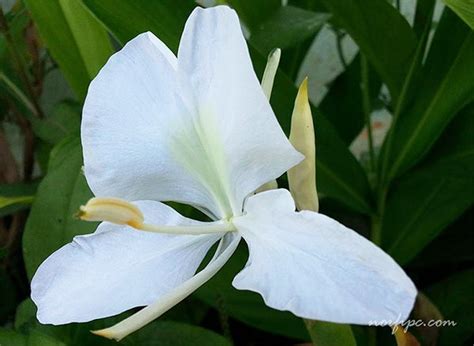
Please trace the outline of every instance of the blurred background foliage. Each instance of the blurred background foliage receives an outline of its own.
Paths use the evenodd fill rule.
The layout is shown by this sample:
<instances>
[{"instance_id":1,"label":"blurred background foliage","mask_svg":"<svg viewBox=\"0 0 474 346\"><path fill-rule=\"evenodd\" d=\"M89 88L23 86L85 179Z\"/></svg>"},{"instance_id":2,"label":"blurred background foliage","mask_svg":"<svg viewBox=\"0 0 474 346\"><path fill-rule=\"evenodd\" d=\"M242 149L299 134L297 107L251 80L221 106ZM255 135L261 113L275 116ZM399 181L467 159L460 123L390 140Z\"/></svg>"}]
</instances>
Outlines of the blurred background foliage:
<instances>
[{"instance_id":1,"label":"blurred background foliage","mask_svg":"<svg viewBox=\"0 0 474 346\"><path fill-rule=\"evenodd\" d=\"M109 325L119 317L87 323L56 327L40 325L35 318L35 308L29 297L29 280L42 260L76 235L92 232L96 225L75 220L73 215L91 195L81 170L82 157L79 133L82 106L89 83L113 52L142 31L152 31L176 52L185 20L194 7L227 3L239 13L258 77L262 75L268 53L275 47L282 47L282 59L270 100L280 123L288 134L297 83L309 75L317 148L317 180L322 212L334 217L374 241L403 265L421 292L411 318L453 320L457 327L411 328L411 332L421 345L456 345L474 343L474 289L472 216L474 155L473 123L474 119L474 3L470 0L398 0L394 3L384 0L230 0L226 1L156 0L2 0L0 22L0 325L0 345L99 345L116 344L90 334L89 330ZM258 294L232 289L231 279L245 264L247 248L243 245L218 275L163 317L120 343L128 345L293 345L313 342L318 345L396 345L389 329L337 325L314 321L306 323L289 313L268 309ZM195 211L177 206L189 217Z\"/></svg>"}]
</instances>

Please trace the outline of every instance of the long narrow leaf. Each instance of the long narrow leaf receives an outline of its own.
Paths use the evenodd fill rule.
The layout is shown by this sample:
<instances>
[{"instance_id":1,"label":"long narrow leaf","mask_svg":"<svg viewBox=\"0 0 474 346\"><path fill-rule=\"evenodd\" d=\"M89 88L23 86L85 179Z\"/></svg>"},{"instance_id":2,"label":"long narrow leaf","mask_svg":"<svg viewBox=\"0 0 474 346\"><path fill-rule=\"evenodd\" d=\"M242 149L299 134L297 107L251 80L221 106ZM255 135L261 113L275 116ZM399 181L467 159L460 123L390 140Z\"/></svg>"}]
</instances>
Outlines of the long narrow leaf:
<instances>
[{"instance_id":1,"label":"long narrow leaf","mask_svg":"<svg viewBox=\"0 0 474 346\"><path fill-rule=\"evenodd\" d=\"M448 6L462 18L466 24L468 24L474 31L474 1L472 0L444 0L447 6Z\"/></svg>"},{"instance_id":2,"label":"long narrow leaf","mask_svg":"<svg viewBox=\"0 0 474 346\"><path fill-rule=\"evenodd\" d=\"M30 0L24 0L39 30L40 34L51 54L58 64L72 88L80 99L84 98L90 81L96 74L112 53L111 43L106 32L92 15L84 8L79 0L46 0L42 1Z\"/></svg>"},{"instance_id":3,"label":"long narrow leaf","mask_svg":"<svg viewBox=\"0 0 474 346\"><path fill-rule=\"evenodd\" d=\"M66 243L70 242L75 235L91 233L97 224L83 222L73 217L81 204L88 200L92 195L88 187L81 169L82 165L82 154L79 137L72 137L63 141L52 150L48 173L39 186L26 226L23 241L24 259L28 275L31 279L39 264L43 261L53 252Z\"/></svg>"},{"instance_id":4,"label":"long narrow leaf","mask_svg":"<svg viewBox=\"0 0 474 346\"><path fill-rule=\"evenodd\" d=\"M430 53L421 76L423 81L418 87L420 91L410 106L405 108L400 115L393 127L391 136L393 141L389 151L385 153L385 164L387 180L393 179L411 167L425 155L456 113L472 99L474 94L474 78L472 78L472 72L474 68L474 34L465 24L463 34L459 43L459 37L452 39L451 47L445 45L442 49L451 51L438 56ZM439 25L438 30L449 30L437 34L441 36L445 35L451 37L453 30L452 26ZM432 49L436 54L438 51L438 44L446 41L435 38ZM451 61L449 55L453 55Z\"/></svg>"},{"instance_id":5,"label":"long narrow leaf","mask_svg":"<svg viewBox=\"0 0 474 346\"><path fill-rule=\"evenodd\" d=\"M383 226L383 247L402 264L408 263L414 257L448 225L463 213L474 201L474 194L472 182L472 176L474 172L474 143L472 139L472 130L474 126L474 103L460 113L439 140L422 167L410 172L398 180L393 187L388 199Z\"/></svg>"}]
</instances>

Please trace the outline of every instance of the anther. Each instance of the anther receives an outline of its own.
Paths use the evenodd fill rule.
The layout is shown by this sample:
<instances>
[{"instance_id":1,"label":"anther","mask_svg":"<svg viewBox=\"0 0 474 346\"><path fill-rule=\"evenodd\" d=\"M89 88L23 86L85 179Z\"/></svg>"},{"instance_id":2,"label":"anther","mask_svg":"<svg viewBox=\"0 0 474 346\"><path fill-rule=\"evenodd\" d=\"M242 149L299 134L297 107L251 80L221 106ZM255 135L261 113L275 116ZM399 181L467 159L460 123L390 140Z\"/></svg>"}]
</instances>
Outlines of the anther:
<instances>
[{"instance_id":1,"label":"anther","mask_svg":"<svg viewBox=\"0 0 474 346\"><path fill-rule=\"evenodd\" d=\"M83 206L81 206L78 214L79 218L86 221L107 221L115 224L124 225L128 225L135 228L140 228L144 222L144 217L140 210L134 205L121 199L115 198L92 198Z\"/></svg>"}]
</instances>

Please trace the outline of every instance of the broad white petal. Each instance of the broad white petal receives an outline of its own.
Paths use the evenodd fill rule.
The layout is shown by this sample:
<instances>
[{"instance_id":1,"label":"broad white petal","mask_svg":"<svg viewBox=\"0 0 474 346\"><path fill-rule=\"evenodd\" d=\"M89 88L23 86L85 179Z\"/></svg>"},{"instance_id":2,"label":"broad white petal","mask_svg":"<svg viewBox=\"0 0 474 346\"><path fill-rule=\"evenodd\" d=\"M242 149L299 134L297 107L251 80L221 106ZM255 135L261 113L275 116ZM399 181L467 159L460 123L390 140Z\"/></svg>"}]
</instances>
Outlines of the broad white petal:
<instances>
[{"instance_id":1,"label":"broad white petal","mask_svg":"<svg viewBox=\"0 0 474 346\"><path fill-rule=\"evenodd\" d=\"M225 6L219 6L207 9L195 8L185 26L178 53L178 70L181 89L185 95L187 107L194 116L194 130L202 142L196 146L206 154L199 157L203 165L209 168L201 171L207 174L206 180L212 179L220 186L219 190L227 196L234 214L240 214L243 199L263 184L277 177L302 160L302 156L292 147L278 123L253 69L248 50L236 12ZM190 155L183 160L191 160Z\"/></svg>"},{"instance_id":2,"label":"broad white petal","mask_svg":"<svg viewBox=\"0 0 474 346\"><path fill-rule=\"evenodd\" d=\"M144 326L160 316L174 306L180 302L205 283L214 276L227 261L237 248L241 238L238 234L232 232L226 234L221 240L212 259L205 268L188 280L184 282L169 293L160 297L160 299L136 313L115 325L105 329L93 332L96 334L119 341L124 337Z\"/></svg>"},{"instance_id":3,"label":"broad white petal","mask_svg":"<svg viewBox=\"0 0 474 346\"><path fill-rule=\"evenodd\" d=\"M245 268L235 277L233 284L236 288L256 291L262 295L267 305L280 310L288 310L301 317L342 323L367 324L371 321L404 321L408 316L413 306L417 291L413 283L393 259L372 243L329 217L310 211L295 212L295 205L288 190L272 190L250 197L245 205L246 215L234 219L234 224L242 234L249 246L250 256Z\"/></svg>"},{"instance_id":4,"label":"broad white petal","mask_svg":"<svg viewBox=\"0 0 474 346\"><path fill-rule=\"evenodd\" d=\"M177 84L177 59L167 47L151 33L144 33L132 40L120 51L112 56L93 81L90 86L84 107L81 133L84 156L85 173L89 185L96 196L106 196L122 198L128 200L143 200L178 201L198 206L205 211L217 215L220 209L216 204L215 197L207 185L213 182L202 182L197 172L201 167L202 158L199 152L193 152L192 145L199 140L193 137L197 136L186 129L193 125L192 117L184 106ZM191 159L183 160L182 151L189 152Z\"/></svg>"},{"instance_id":5,"label":"broad white petal","mask_svg":"<svg viewBox=\"0 0 474 346\"><path fill-rule=\"evenodd\" d=\"M134 307L148 305L167 294L193 276L208 250L222 235L167 235L138 231L128 227L115 225L103 222L94 234L75 237L73 242L62 247L45 260L38 269L31 283L32 292L31 297L38 307L38 318L41 323L62 324L73 322L83 322L116 314ZM150 201L136 202L144 214L146 222L158 224L175 225L188 225L201 223L183 217L164 204Z\"/></svg>"}]
</instances>

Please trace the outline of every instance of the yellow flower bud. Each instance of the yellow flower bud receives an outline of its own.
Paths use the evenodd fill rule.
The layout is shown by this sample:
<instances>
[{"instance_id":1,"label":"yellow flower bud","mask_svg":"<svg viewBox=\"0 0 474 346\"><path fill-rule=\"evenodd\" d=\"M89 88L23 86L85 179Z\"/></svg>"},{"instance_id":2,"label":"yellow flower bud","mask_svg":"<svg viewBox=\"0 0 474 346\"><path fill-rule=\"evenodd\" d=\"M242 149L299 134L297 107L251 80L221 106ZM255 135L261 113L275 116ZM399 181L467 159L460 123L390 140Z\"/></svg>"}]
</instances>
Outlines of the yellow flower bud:
<instances>
[{"instance_id":1,"label":"yellow flower bud","mask_svg":"<svg viewBox=\"0 0 474 346\"><path fill-rule=\"evenodd\" d=\"M394 326L392 330L396 340L397 346L420 346L420 344L416 338L409 332L404 329L403 326L397 325L395 326Z\"/></svg>"},{"instance_id":2,"label":"yellow flower bud","mask_svg":"<svg viewBox=\"0 0 474 346\"><path fill-rule=\"evenodd\" d=\"M264 192L264 191L276 189L278 188L278 184L276 180L273 180L269 182L264 184L258 188L255 192L256 193Z\"/></svg>"},{"instance_id":3,"label":"yellow flower bud","mask_svg":"<svg viewBox=\"0 0 474 346\"><path fill-rule=\"evenodd\" d=\"M318 211L319 205L316 184L316 163L315 140L312 116L310 105L308 99L307 77L301 84L296 99L292 117L290 137L290 141L295 148L306 157L303 161L288 171L289 188L294 199L298 210L307 210Z\"/></svg>"}]
</instances>

